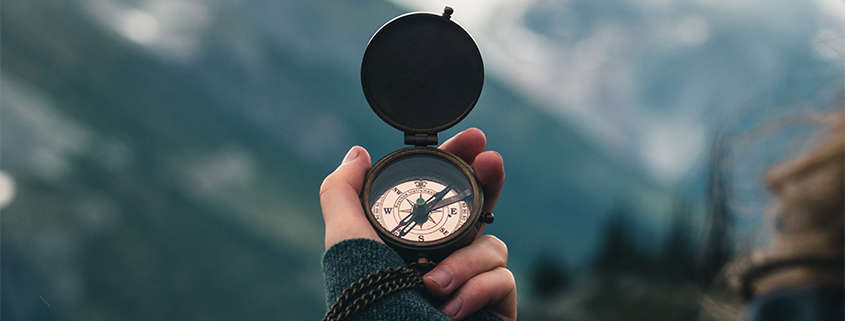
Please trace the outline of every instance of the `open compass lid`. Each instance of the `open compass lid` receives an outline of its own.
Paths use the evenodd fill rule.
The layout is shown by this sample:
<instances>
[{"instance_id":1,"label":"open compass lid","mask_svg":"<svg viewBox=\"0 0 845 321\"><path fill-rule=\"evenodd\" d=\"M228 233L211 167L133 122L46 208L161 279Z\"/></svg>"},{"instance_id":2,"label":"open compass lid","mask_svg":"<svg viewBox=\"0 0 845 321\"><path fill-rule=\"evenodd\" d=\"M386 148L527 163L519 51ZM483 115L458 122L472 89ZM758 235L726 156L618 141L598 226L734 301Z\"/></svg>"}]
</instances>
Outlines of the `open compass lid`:
<instances>
[{"instance_id":1,"label":"open compass lid","mask_svg":"<svg viewBox=\"0 0 845 321\"><path fill-rule=\"evenodd\" d=\"M452 9L447 7L443 15L428 13L410 13L397 17L383 25L371 38L365 51L361 68L361 78L363 90L368 102L379 117L392 126L409 134L435 134L454 125L465 117L475 105L482 90L484 73L481 55L475 43L466 31L450 19Z\"/></svg>"}]
</instances>

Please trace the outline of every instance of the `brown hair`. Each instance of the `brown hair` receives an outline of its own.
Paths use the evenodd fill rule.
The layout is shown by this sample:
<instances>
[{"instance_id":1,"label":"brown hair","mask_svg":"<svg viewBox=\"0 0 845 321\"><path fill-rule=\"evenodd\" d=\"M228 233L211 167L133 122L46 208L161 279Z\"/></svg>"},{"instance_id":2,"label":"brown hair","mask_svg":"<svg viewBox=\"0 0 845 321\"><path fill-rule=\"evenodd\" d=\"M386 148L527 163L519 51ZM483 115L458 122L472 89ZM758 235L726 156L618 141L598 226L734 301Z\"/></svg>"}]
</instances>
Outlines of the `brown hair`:
<instances>
[{"instance_id":1,"label":"brown hair","mask_svg":"<svg viewBox=\"0 0 845 321\"><path fill-rule=\"evenodd\" d=\"M767 174L765 180L775 197L774 203L768 219L772 237L769 246L753 254L751 265L759 265L778 260L792 259L797 257L819 259L841 263L845 247L845 184L845 111L819 118L828 129L814 147L795 158L774 167ZM761 294L781 287L820 284L843 284L843 270L827 270L806 266L797 266L761 277L754 287L754 293Z\"/></svg>"},{"instance_id":2,"label":"brown hair","mask_svg":"<svg viewBox=\"0 0 845 321\"><path fill-rule=\"evenodd\" d=\"M783 261L826 262L841 262L845 253L845 112L824 115L807 115L810 121L824 128L816 144L804 153L771 168L765 176L765 182L774 197L771 208L766 217L766 229L770 236L767 247L756 250L749 256L741 256L726 266L721 277L746 298L789 286L828 285L843 285L843 272L842 268L826 269L810 265L790 265L786 268L758 274L755 279L748 276ZM744 306L737 296L706 295L702 297L701 305L709 317L719 320L743 320Z\"/></svg>"}]
</instances>

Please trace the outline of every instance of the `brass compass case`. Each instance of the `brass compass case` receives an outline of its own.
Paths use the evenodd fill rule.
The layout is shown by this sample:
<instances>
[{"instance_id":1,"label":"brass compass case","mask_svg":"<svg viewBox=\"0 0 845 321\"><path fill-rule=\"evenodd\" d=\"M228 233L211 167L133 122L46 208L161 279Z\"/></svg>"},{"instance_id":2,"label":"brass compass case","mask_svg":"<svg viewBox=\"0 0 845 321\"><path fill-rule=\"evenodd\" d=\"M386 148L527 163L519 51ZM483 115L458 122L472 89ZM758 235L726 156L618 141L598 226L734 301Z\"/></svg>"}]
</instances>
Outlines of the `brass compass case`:
<instances>
[{"instance_id":1,"label":"brass compass case","mask_svg":"<svg viewBox=\"0 0 845 321\"><path fill-rule=\"evenodd\" d=\"M468 115L477 102L483 86L483 64L479 50L469 34L451 19L452 9L447 7L442 15L430 13L409 13L395 18L383 25L370 39L362 61L361 78L364 94L373 111L385 122L403 132L405 144L412 145L393 152L381 159L368 171L360 197L366 216L382 239L408 261L420 259L440 260L452 252L472 242L479 231L482 223L492 222L492 214L482 212L484 202L483 191L471 166L454 154L434 148L438 144L437 132L450 128Z\"/></svg>"},{"instance_id":2,"label":"brass compass case","mask_svg":"<svg viewBox=\"0 0 845 321\"><path fill-rule=\"evenodd\" d=\"M438 261L454 251L471 243L480 229L483 203L484 203L483 192L471 167L456 155L432 147L411 147L398 150L379 160L367 174L363 188L361 200L367 217L370 222L384 241L395 249L400 255L408 260L413 260L421 256L429 259ZM466 219L458 228L442 238L431 241L418 241L406 239L392 233L378 221L379 214L373 212L373 206L379 196L385 193L391 193L394 185L390 182L414 181L415 178L433 181L445 181L456 182L465 181L467 186L458 188L472 191L466 202L469 208ZM402 175L391 177L393 173L382 173L398 167L404 167L401 161L410 157L417 157L422 155L431 156L450 164L455 171L447 174L433 175L429 173L414 175ZM424 165L412 164L406 167L427 167Z\"/></svg>"}]
</instances>

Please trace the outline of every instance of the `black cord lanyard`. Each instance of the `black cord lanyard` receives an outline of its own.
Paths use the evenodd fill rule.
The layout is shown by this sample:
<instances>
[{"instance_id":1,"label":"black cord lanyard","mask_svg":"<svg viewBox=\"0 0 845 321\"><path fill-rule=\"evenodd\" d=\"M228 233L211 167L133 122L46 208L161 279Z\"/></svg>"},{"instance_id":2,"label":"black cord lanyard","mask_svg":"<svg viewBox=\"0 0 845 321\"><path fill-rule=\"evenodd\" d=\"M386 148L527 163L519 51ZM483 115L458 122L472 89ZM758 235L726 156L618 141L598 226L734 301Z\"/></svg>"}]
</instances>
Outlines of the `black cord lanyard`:
<instances>
[{"instance_id":1,"label":"black cord lanyard","mask_svg":"<svg viewBox=\"0 0 845 321\"><path fill-rule=\"evenodd\" d=\"M836 273L843 273L843 257L834 258L814 257L797 257L793 258L774 260L758 265L754 266L745 273L741 278L742 282L741 295L748 302L754 295L753 284L765 276L765 275L795 267L802 267L811 268L828 271Z\"/></svg>"}]
</instances>

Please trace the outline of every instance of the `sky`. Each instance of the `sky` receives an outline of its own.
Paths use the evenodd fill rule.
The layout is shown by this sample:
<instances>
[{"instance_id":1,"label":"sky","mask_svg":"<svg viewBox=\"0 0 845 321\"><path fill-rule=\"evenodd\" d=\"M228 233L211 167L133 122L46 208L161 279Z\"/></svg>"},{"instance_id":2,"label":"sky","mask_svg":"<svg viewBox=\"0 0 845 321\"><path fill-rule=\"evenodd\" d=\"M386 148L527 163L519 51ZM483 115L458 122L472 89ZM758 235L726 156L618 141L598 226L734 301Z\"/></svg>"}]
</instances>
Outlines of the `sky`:
<instances>
[{"instance_id":1,"label":"sky","mask_svg":"<svg viewBox=\"0 0 845 321\"><path fill-rule=\"evenodd\" d=\"M496 0L430 1L426 0L389 0L409 10L441 12L447 4L456 10L452 17L478 41L488 71L569 124L574 124L607 152L646 169L653 177L670 185L681 181L702 164L712 131L725 126L726 120L748 112L742 102L758 99L777 86L782 76L792 57L784 53L793 46L801 48L845 77L845 4L840 0L786 1L744 1L702 0L688 1L642 0L589 5L586 1ZM89 13L115 33L175 62L192 58L211 22L212 14L202 1L141 0L134 5L104 0L86 0L83 4ZM731 56L723 65L708 63L696 66L702 56L721 49L717 42L748 29L749 35L732 36L745 42L727 52L749 55L743 59ZM0 208L15 195L14 182L0 171ZM242 157L229 159L238 168L248 168ZM677 79L662 79L680 65ZM746 67L738 77L736 67ZM762 78L761 84L749 83Z\"/></svg>"},{"instance_id":2,"label":"sky","mask_svg":"<svg viewBox=\"0 0 845 321\"><path fill-rule=\"evenodd\" d=\"M718 0L674 1L662 0L614 1L591 5L581 1L545 1L471 0L459 1L391 0L411 10L440 12L447 5L456 9L452 17L477 39L489 70L560 117L571 120L607 150L639 163L658 179L671 184L679 180L701 164L712 131L721 124L721 119L734 117L737 109L744 107L730 102L749 100L767 94L765 86L755 94L734 90L741 85L754 92L756 84L743 81L749 77L732 77L734 65L750 64L749 71L753 76L773 79L785 74L783 66L789 64L785 46L797 44L845 74L845 5L839 0L791 1L724 1ZM725 38L741 39L743 30L749 30L749 38L733 51L746 52L752 57L747 61L736 60L714 70L695 68L697 53L715 52ZM658 93L656 97L670 97L669 101L654 101L649 84L655 80L648 68L667 68L661 64L679 60L690 65L690 71L678 70L680 82L663 88L673 93ZM711 99L724 94L724 99Z\"/></svg>"},{"instance_id":3,"label":"sky","mask_svg":"<svg viewBox=\"0 0 845 321\"><path fill-rule=\"evenodd\" d=\"M584 1L496 0L437 1L421 0L390 0L410 10L441 12L447 4L457 11L452 17L479 41L488 70L556 115L577 125L607 151L639 164L657 179L670 184L679 181L700 165L710 135L721 119L733 117L731 102L753 99L752 94L734 91L744 84L742 78L719 81L712 78L731 78L731 64L710 74L698 72L694 67L678 79L682 84L664 88L657 96L670 96L669 101L653 102L649 67L662 68L660 59L676 60L695 65L694 51L707 52L709 44L741 28L753 28L752 38L742 50L753 56L753 76L774 78L783 74L782 65L787 64L781 41L802 42L806 49L845 73L845 5L839 0L815 0L810 2L698 0L693 1L642 0L625 2L615 1L585 6ZM172 59L189 59L211 18L201 1L144 0L132 7L104 0L87 0L86 5L92 14L124 37ZM585 10L600 11L585 16ZM710 99L724 94L722 101Z\"/></svg>"}]
</instances>

